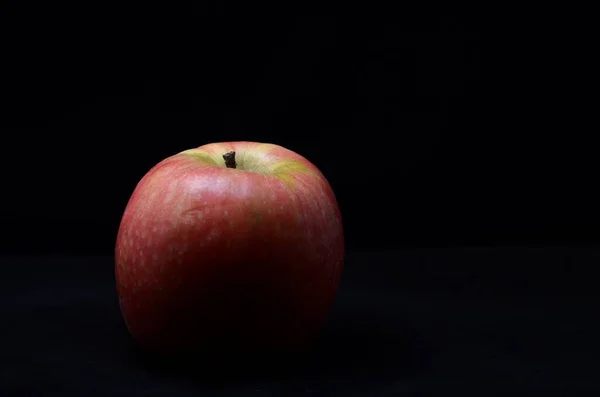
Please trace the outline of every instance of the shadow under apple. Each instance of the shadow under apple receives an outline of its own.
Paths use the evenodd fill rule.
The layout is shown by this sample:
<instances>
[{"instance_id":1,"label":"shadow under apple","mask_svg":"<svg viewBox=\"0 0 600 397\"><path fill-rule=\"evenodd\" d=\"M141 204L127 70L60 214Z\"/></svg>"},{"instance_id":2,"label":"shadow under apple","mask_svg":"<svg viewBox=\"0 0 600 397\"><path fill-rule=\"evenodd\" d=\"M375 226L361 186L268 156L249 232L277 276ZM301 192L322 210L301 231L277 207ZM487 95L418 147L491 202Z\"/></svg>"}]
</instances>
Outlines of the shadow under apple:
<instances>
[{"instance_id":1,"label":"shadow under apple","mask_svg":"<svg viewBox=\"0 0 600 397\"><path fill-rule=\"evenodd\" d=\"M355 316L333 316L312 347L305 351L293 353L278 353L259 351L244 353L221 352L220 354L161 357L151 356L135 349L136 360L154 377L191 381L199 387L208 387L233 386L274 381L294 381L323 384L329 382L351 386L363 383L383 383L393 380L399 380L409 377L425 368L431 360L434 353L433 347L410 325L371 316L359 318Z\"/></svg>"}]
</instances>

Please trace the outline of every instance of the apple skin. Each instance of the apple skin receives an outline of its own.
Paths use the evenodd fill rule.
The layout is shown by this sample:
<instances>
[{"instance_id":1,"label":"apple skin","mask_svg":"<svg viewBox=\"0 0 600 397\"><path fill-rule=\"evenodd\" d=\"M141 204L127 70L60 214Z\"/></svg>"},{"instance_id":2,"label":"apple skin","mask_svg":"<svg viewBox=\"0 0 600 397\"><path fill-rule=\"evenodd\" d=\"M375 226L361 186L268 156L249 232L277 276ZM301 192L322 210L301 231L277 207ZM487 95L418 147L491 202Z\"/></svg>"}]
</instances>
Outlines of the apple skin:
<instances>
[{"instance_id":1,"label":"apple skin","mask_svg":"<svg viewBox=\"0 0 600 397\"><path fill-rule=\"evenodd\" d=\"M120 308L127 327L135 342L145 351L160 353L180 353L215 350L268 349L278 351L296 350L310 346L324 324L340 283L344 257L344 237L340 211L332 188L317 167L299 154L277 145L253 142L227 142L209 144L173 155L154 166L138 183L124 211L117 236L115 255L115 269ZM236 168L227 168L223 155L235 151Z\"/></svg>"}]
</instances>

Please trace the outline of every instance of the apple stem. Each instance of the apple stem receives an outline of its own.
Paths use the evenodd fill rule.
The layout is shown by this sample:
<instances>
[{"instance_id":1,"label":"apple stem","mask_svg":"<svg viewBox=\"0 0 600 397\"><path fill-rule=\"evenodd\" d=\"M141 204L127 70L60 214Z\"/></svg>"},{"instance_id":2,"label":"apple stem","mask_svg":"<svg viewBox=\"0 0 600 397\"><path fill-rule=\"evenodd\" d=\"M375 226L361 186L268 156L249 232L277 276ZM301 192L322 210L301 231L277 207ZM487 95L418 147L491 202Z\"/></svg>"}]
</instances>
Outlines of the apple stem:
<instances>
[{"instance_id":1,"label":"apple stem","mask_svg":"<svg viewBox=\"0 0 600 397\"><path fill-rule=\"evenodd\" d=\"M235 159L235 151L232 151L227 153L222 156L225 161L225 164L227 168L233 168L235 169L237 165Z\"/></svg>"}]
</instances>

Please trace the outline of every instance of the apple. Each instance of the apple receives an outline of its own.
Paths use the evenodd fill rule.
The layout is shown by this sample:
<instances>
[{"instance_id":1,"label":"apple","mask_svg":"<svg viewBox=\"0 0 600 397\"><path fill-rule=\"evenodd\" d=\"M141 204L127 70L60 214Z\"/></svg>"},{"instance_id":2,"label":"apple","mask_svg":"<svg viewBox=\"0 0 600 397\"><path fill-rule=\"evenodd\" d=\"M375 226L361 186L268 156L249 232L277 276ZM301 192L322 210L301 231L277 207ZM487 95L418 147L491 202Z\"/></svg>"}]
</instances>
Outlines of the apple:
<instances>
[{"instance_id":1,"label":"apple","mask_svg":"<svg viewBox=\"0 0 600 397\"><path fill-rule=\"evenodd\" d=\"M139 182L127 204L118 231L115 252L115 272L121 312L133 340L145 351L165 353L207 351L213 349L241 349L252 348L281 350L298 349L310 346L324 324L340 283L344 256L344 237L340 211L331 186L317 167L299 154L278 145L253 142L227 142L208 144L173 155L156 164Z\"/></svg>"}]
</instances>

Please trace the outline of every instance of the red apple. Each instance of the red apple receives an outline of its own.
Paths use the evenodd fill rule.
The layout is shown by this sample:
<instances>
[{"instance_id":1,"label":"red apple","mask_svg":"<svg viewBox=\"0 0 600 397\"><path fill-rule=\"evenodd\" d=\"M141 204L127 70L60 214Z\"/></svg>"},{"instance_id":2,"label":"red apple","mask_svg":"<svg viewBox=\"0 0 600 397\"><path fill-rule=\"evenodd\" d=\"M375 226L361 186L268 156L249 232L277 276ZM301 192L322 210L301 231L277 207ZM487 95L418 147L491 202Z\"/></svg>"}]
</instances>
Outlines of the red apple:
<instances>
[{"instance_id":1,"label":"red apple","mask_svg":"<svg viewBox=\"0 0 600 397\"><path fill-rule=\"evenodd\" d=\"M343 266L344 240L340 212L332 188L317 167L299 154L277 145L251 142L211 143L171 156L153 167L139 182L124 211L116 242L116 278L121 310L130 334L142 348L155 352L176 352L226 348L242 349L252 347L283 350L308 347L324 323L337 291Z\"/></svg>"}]
</instances>

